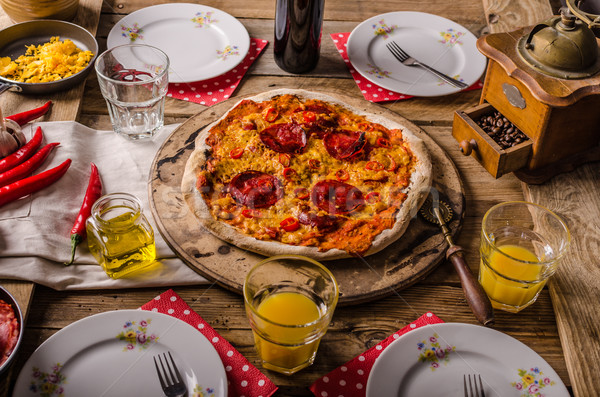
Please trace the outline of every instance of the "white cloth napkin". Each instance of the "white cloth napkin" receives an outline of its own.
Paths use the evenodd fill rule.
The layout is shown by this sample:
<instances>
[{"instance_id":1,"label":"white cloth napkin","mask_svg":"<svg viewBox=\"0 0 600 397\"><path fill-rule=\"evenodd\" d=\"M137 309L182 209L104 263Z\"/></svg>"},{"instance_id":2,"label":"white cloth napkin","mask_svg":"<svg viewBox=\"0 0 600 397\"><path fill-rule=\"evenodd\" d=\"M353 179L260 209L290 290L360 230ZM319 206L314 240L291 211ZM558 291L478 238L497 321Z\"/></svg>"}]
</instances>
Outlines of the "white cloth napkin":
<instances>
[{"instance_id":1,"label":"white cloth napkin","mask_svg":"<svg viewBox=\"0 0 600 397\"><path fill-rule=\"evenodd\" d=\"M36 173L55 167L69 157L73 161L66 174L54 184L27 197L0 207L0 278L28 280L59 290L189 285L208 282L182 262L165 243L155 225L148 202L148 183L151 164L159 147L177 125L164 126L151 140L131 141L110 131L96 131L75 122L47 122L33 124L24 128L28 140L39 125L43 129L44 139L42 145L52 142L60 142ZM67 267L62 264L70 259L70 231L79 211L88 184L90 172L90 161L97 165L103 184L103 194L119 192L131 193L140 199L146 216L154 228L158 261L148 270L127 278L113 280L107 276L88 250L87 239L78 246L74 264Z\"/></svg>"}]
</instances>

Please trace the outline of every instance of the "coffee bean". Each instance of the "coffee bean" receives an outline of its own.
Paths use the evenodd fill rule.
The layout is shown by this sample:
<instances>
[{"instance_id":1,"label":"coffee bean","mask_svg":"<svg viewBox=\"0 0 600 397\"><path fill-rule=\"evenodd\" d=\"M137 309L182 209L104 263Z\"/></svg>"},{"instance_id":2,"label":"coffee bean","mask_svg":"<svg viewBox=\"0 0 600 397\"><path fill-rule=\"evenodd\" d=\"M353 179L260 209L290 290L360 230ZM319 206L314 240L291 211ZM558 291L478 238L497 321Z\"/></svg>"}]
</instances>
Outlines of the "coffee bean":
<instances>
[{"instance_id":1,"label":"coffee bean","mask_svg":"<svg viewBox=\"0 0 600 397\"><path fill-rule=\"evenodd\" d=\"M522 132L498 111L495 111L491 114L482 116L477 120L475 120L476 124L496 142L503 150L528 140L527 136Z\"/></svg>"}]
</instances>

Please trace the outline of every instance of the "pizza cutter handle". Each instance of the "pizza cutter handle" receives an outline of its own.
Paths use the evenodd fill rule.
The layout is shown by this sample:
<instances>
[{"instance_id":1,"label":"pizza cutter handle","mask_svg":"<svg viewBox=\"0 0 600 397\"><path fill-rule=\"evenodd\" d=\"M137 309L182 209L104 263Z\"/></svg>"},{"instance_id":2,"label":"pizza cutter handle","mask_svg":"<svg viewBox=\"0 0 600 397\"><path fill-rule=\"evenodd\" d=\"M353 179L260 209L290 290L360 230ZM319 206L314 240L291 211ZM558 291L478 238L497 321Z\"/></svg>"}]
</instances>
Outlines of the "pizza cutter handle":
<instances>
[{"instance_id":1,"label":"pizza cutter handle","mask_svg":"<svg viewBox=\"0 0 600 397\"><path fill-rule=\"evenodd\" d=\"M451 261L460 279L465 297L472 311L479 322L486 326L491 326L495 323L493 308L489 298L476 278L471 271L467 264L463 255L463 251L462 247L454 245L447 250L446 258Z\"/></svg>"}]
</instances>

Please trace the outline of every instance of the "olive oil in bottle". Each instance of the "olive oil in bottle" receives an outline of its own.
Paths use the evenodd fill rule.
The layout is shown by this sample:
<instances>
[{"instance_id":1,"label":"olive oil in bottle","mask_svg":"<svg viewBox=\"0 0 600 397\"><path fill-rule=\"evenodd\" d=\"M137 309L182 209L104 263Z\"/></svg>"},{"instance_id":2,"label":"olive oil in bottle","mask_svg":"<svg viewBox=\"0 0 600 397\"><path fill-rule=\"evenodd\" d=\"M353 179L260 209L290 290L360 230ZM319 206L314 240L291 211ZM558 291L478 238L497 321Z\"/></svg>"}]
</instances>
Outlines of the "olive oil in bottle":
<instances>
[{"instance_id":1,"label":"olive oil in bottle","mask_svg":"<svg viewBox=\"0 0 600 397\"><path fill-rule=\"evenodd\" d=\"M142 212L141 205L137 198L127 193L114 193L102 197L94 204L91 215L86 224L88 239L88 244L90 251L110 278L119 278L149 266L155 261L156 253L153 229Z\"/></svg>"}]
</instances>

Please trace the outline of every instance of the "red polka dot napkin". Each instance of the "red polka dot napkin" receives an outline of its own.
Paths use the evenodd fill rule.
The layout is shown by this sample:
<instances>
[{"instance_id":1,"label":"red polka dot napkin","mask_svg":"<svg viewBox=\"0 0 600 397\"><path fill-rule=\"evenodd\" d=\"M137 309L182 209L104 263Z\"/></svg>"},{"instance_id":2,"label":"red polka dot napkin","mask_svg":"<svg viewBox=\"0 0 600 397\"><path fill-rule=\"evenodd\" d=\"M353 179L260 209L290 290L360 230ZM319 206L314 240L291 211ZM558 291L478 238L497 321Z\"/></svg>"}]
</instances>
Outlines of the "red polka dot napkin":
<instances>
[{"instance_id":1,"label":"red polka dot napkin","mask_svg":"<svg viewBox=\"0 0 600 397\"><path fill-rule=\"evenodd\" d=\"M277 390L277 386L256 368L227 341L223 338L204 320L195 312L172 290L168 290L142 306L141 309L170 315L183 321L197 328L213 345L217 351L222 361L226 371L228 382L228 397L269 397Z\"/></svg>"},{"instance_id":2,"label":"red polka dot napkin","mask_svg":"<svg viewBox=\"0 0 600 397\"><path fill-rule=\"evenodd\" d=\"M318 397L334 396L339 397L364 397L366 393L366 387L368 378L372 367L376 359L388 345L405 333L428 324L444 323L444 322L432 313L428 312L413 322L388 337L384 340L360 355L347 362L347 363L335 369L316 381L310 388L314 395Z\"/></svg>"},{"instance_id":3,"label":"red polka dot napkin","mask_svg":"<svg viewBox=\"0 0 600 397\"><path fill-rule=\"evenodd\" d=\"M335 45L347 66L352 76L362 93L365 99L372 102L380 102L400 100L412 98L413 96L403 94L388 90L377 85L364 78L361 74L356 71L349 60L346 49L347 47L347 41L350 33L335 33L330 35ZM481 89L483 85L481 81L478 81L471 86L465 89L465 91L477 89Z\"/></svg>"},{"instance_id":4,"label":"red polka dot napkin","mask_svg":"<svg viewBox=\"0 0 600 397\"><path fill-rule=\"evenodd\" d=\"M247 55L241 63L230 71L216 77L201 81L169 84L167 96L178 99L198 103L207 106L211 106L229 98L235 90L249 68L268 44L267 40L251 38L250 48Z\"/></svg>"}]
</instances>

